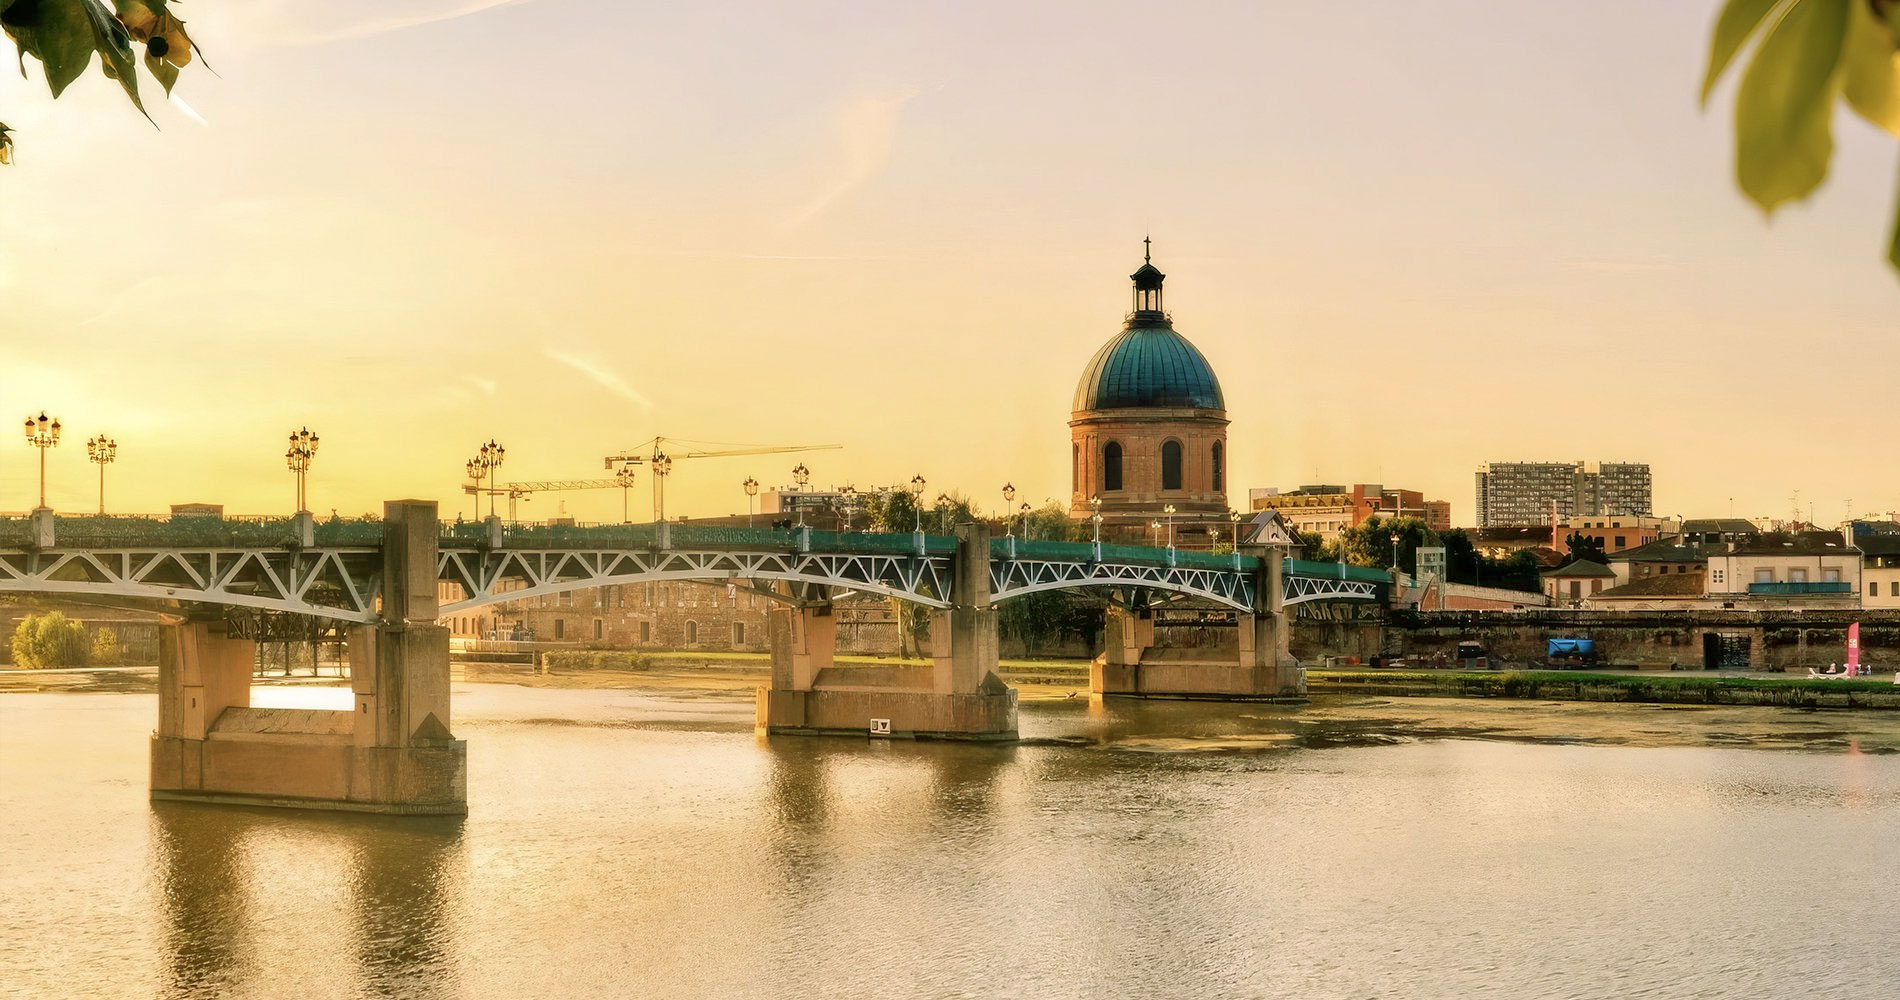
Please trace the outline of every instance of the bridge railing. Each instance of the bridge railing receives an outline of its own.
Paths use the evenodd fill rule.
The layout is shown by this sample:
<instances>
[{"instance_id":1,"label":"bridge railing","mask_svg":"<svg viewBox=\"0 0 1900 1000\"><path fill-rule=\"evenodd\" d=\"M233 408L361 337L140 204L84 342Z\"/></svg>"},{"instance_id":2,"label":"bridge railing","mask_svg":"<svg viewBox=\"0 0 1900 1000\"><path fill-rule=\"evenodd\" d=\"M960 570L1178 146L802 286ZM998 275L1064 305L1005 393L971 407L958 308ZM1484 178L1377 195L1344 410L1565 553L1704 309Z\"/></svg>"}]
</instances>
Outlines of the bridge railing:
<instances>
[{"instance_id":1,"label":"bridge railing","mask_svg":"<svg viewBox=\"0 0 1900 1000\"><path fill-rule=\"evenodd\" d=\"M1286 575L1325 579L1333 579L1382 584L1390 584L1392 578L1389 571L1368 567L1359 567L1342 563L1292 559L1285 559L1282 570Z\"/></svg>"}]
</instances>

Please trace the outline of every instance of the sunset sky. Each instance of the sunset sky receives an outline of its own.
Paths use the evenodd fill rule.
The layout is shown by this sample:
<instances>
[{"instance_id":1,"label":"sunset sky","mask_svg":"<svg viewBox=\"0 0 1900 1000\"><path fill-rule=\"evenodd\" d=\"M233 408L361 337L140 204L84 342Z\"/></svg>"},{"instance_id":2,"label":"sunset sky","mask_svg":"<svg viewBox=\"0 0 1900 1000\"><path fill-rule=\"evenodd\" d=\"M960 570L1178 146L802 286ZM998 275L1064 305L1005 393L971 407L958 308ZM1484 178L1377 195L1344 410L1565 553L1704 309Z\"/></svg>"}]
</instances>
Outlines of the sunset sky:
<instances>
[{"instance_id":1,"label":"sunset sky","mask_svg":"<svg viewBox=\"0 0 1900 1000\"><path fill-rule=\"evenodd\" d=\"M1900 282L1881 262L1896 187L1895 143L1843 114L1833 176L1816 198L1765 223L1730 180L1730 80L1706 113L1695 102L1715 0L1549 4L1493 2L766 4L441 0L254 1L180 6L217 73L191 66L170 105L145 81L156 130L95 70L55 103L40 80L0 72L0 119L16 129L17 165L0 169L0 417L0 511L33 506L36 468L17 421L45 407L68 431L50 461L54 507L84 512L97 502L84 439L105 430L121 443L107 502L130 512L201 500L260 514L293 506L283 439L305 423L324 438L310 481L313 509L358 514L396 496L434 497L457 509L463 462L491 436L509 447L502 480L602 477L601 456L659 434L720 443L842 443L841 451L682 463L669 483L669 514L743 512L746 475L777 485L801 459L820 483L889 484L922 475L992 506L1005 479L1030 500L1067 499L1070 395L1089 355L1119 328L1144 233L1152 232L1175 323L1214 363L1228 397L1235 504L1249 487L1377 481L1452 500L1456 522L1472 522L1472 471L1486 459L1650 461L1661 514L1786 515L1795 489L1821 520L1900 508L1894 379L1900 368ZM522 515L619 519L617 492L537 497Z\"/></svg>"}]
</instances>

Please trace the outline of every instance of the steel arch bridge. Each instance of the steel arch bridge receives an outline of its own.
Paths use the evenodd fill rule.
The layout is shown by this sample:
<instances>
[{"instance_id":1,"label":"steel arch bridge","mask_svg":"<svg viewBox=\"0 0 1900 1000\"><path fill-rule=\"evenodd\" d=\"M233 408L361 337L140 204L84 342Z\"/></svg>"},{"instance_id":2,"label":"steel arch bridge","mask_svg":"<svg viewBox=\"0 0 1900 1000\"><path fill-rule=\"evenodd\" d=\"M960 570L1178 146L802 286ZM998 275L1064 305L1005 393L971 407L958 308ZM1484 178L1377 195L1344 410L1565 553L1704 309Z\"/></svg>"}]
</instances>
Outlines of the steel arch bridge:
<instances>
[{"instance_id":1,"label":"steel arch bridge","mask_svg":"<svg viewBox=\"0 0 1900 1000\"><path fill-rule=\"evenodd\" d=\"M503 602L596 587L668 581L748 586L779 600L798 601L798 596L757 588L757 582L783 582L808 593L812 588L887 596L934 608L947 608L955 573L955 539L943 536L734 529L673 530L642 536L637 525L610 529L525 530L513 537L474 539L452 533L438 544L434 579L457 587L463 596L439 609L444 616ZM379 621L385 563L377 522L359 522L354 532L333 531L313 545L283 544L267 533L174 528L175 523L141 519L84 519L126 521L102 541L82 536L72 545L22 546L0 534L0 593L128 598L162 603L246 607L364 624ZM1101 587L1169 593L1245 613L1260 607L1257 590L1265 578L1261 558L1086 543L1035 542L993 538L988 566L991 601L1000 602L1039 592ZM1383 572L1287 559L1282 566L1281 605L1318 601L1379 601L1386 592Z\"/></svg>"}]
</instances>

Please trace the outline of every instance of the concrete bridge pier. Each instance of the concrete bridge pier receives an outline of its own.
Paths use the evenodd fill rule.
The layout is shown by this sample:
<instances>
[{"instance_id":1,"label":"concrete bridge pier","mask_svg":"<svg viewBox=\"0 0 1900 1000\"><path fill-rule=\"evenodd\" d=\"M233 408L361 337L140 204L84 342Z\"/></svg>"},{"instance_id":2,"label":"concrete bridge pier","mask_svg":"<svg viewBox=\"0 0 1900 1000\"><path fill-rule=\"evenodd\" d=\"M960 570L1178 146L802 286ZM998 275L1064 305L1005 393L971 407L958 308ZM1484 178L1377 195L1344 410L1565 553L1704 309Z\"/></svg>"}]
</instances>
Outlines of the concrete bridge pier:
<instances>
[{"instance_id":1,"label":"concrete bridge pier","mask_svg":"<svg viewBox=\"0 0 1900 1000\"><path fill-rule=\"evenodd\" d=\"M1249 554L1260 556L1261 566L1256 579L1254 610L1236 615L1236 638L1232 648L1155 650L1153 613L1148 609L1110 608L1105 619L1104 652L1091 665L1090 678L1092 695L1211 700L1297 700L1306 697L1305 671L1290 654L1288 621L1282 598L1283 553L1277 548L1261 548Z\"/></svg>"},{"instance_id":2,"label":"concrete bridge pier","mask_svg":"<svg viewBox=\"0 0 1900 1000\"><path fill-rule=\"evenodd\" d=\"M763 732L983 740L1008 740L1017 738L1017 696L996 675L999 649L995 610L989 606L989 536L981 525L958 526L951 608L933 614L930 631L933 656L931 665L838 667L833 661L837 628L829 604L772 610L769 623L772 658L772 683L758 690L756 721Z\"/></svg>"},{"instance_id":3,"label":"concrete bridge pier","mask_svg":"<svg viewBox=\"0 0 1900 1000\"><path fill-rule=\"evenodd\" d=\"M437 528L434 502L397 500L385 505L383 622L352 628L349 644L354 705L350 711L251 708L250 683L256 659L256 643L230 637L223 622L189 622L161 628L159 724L151 740L151 797L155 800L180 800L387 813L466 814L466 744L450 732L448 630L438 624L435 579Z\"/></svg>"}]
</instances>

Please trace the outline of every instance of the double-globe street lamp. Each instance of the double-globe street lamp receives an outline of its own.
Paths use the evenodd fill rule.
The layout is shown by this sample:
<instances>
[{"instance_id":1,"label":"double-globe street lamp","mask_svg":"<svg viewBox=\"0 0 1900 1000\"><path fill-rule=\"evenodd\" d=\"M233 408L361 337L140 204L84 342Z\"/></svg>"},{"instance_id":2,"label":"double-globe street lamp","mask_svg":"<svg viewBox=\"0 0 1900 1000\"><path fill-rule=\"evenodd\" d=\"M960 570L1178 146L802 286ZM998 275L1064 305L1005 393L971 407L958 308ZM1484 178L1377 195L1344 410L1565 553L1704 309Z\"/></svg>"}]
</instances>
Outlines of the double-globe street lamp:
<instances>
[{"instance_id":1,"label":"double-globe street lamp","mask_svg":"<svg viewBox=\"0 0 1900 1000\"><path fill-rule=\"evenodd\" d=\"M296 485L296 512L301 514L307 512L307 472L319 447L319 436L313 433L306 426L289 435L289 445L285 454L288 470L293 473Z\"/></svg>"},{"instance_id":2,"label":"double-globe street lamp","mask_svg":"<svg viewBox=\"0 0 1900 1000\"><path fill-rule=\"evenodd\" d=\"M117 446L114 440L102 434L87 441L88 460L99 466L99 514L104 515L106 511L104 500L105 492L105 466L115 461Z\"/></svg>"},{"instance_id":3,"label":"double-globe street lamp","mask_svg":"<svg viewBox=\"0 0 1900 1000\"><path fill-rule=\"evenodd\" d=\"M851 529L851 518L857 492L853 486L847 485L840 488L839 494L840 498L839 506L843 520L843 533L848 534Z\"/></svg>"},{"instance_id":4,"label":"double-globe street lamp","mask_svg":"<svg viewBox=\"0 0 1900 1000\"><path fill-rule=\"evenodd\" d=\"M1101 540L1101 526L1104 518L1101 512L1101 499L1098 494L1090 498L1091 515L1090 519L1093 527L1093 543L1099 547Z\"/></svg>"},{"instance_id":5,"label":"double-globe street lamp","mask_svg":"<svg viewBox=\"0 0 1900 1000\"><path fill-rule=\"evenodd\" d=\"M754 527L754 522L756 498L759 492L760 485L756 478L749 476L743 481L742 486L748 498L748 528Z\"/></svg>"},{"instance_id":6,"label":"double-globe street lamp","mask_svg":"<svg viewBox=\"0 0 1900 1000\"><path fill-rule=\"evenodd\" d=\"M1006 483L1002 490L1004 501L1003 514L1007 527L1006 535L1013 537L1014 521L1012 507L1016 493L1016 489L1012 483Z\"/></svg>"},{"instance_id":7,"label":"double-globe street lamp","mask_svg":"<svg viewBox=\"0 0 1900 1000\"><path fill-rule=\"evenodd\" d=\"M913 477L909 484L908 490L912 498L915 517L915 531L921 533L921 518L922 514L921 505L921 496L926 486L926 479L919 473Z\"/></svg>"},{"instance_id":8,"label":"double-globe street lamp","mask_svg":"<svg viewBox=\"0 0 1900 1000\"><path fill-rule=\"evenodd\" d=\"M1163 511L1167 519L1167 540L1169 549L1173 550L1175 546L1174 536L1174 532L1172 524L1172 519L1177 509L1172 503L1164 506Z\"/></svg>"},{"instance_id":9,"label":"double-globe street lamp","mask_svg":"<svg viewBox=\"0 0 1900 1000\"><path fill-rule=\"evenodd\" d=\"M37 418L30 416L25 420L25 434L27 442L40 450L40 488L38 509L47 509L45 484L46 480L46 450L57 446L61 435L62 426L58 418L49 418L43 410Z\"/></svg>"},{"instance_id":10,"label":"double-globe street lamp","mask_svg":"<svg viewBox=\"0 0 1900 1000\"><path fill-rule=\"evenodd\" d=\"M797 510L799 527L804 527L805 503L806 499L803 495L810 480L810 471L802 462L793 467L791 472L798 496L794 500Z\"/></svg>"},{"instance_id":11,"label":"double-globe street lamp","mask_svg":"<svg viewBox=\"0 0 1900 1000\"><path fill-rule=\"evenodd\" d=\"M650 462L652 472L654 476L655 498L655 523L665 522L664 503L664 485L673 465L673 458L662 452L657 452Z\"/></svg>"}]
</instances>

